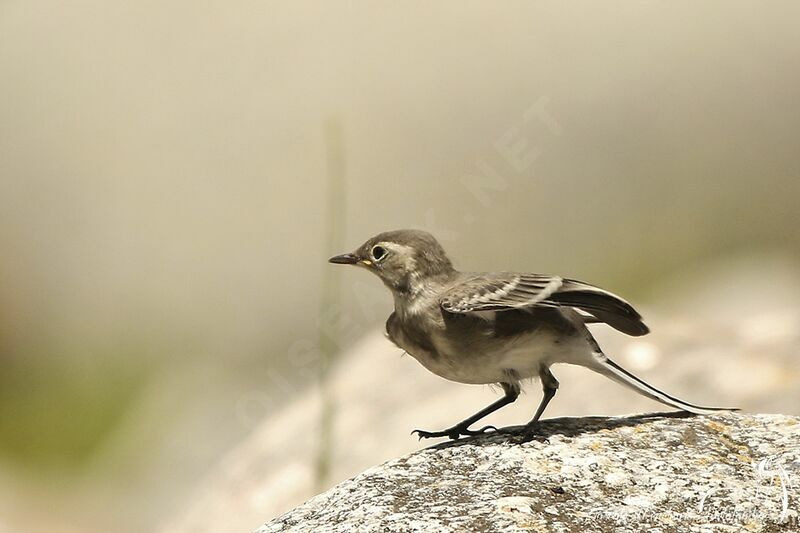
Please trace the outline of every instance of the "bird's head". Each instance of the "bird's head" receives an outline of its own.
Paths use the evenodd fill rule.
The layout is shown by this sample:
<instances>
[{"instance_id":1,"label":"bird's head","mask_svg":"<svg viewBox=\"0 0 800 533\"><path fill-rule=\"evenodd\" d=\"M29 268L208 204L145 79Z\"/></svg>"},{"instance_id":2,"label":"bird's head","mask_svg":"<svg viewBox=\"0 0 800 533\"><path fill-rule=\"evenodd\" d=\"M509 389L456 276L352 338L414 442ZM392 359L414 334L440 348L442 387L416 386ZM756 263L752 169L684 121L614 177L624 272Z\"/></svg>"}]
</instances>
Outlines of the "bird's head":
<instances>
[{"instance_id":1,"label":"bird's head","mask_svg":"<svg viewBox=\"0 0 800 533\"><path fill-rule=\"evenodd\" d=\"M447 275L455 271L444 250L436 239L428 232L417 230L397 230L382 233L368 240L353 252L335 256L329 259L330 263L356 265L366 268L378 276L393 292L402 294L413 293L420 285L429 279Z\"/></svg>"}]
</instances>

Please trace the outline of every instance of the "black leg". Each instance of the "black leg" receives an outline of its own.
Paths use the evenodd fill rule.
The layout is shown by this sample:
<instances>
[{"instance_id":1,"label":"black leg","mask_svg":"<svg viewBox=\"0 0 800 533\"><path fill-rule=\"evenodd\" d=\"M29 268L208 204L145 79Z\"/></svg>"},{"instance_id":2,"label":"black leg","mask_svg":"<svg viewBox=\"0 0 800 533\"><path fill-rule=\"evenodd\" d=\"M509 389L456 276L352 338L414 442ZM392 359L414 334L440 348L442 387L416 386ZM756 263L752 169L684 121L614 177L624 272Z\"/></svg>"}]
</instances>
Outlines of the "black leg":
<instances>
[{"instance_id":1,"label":"black leg","mask_svg":"<svg viewBox=\"0 0 800 533\"><path fill-rule=\"evenodd\" d=\"M555 395L560 384L547 367L543 366L540 369L539 376L542 383L543 393L542 399L532 420L525 426L525 432L526 436L531 437L535 430L537 424L547 406Z\"/></svg>"},{"instance_id":2,"label":"black leg","mask_svg":"<svg viewBox=\"0 0 800 533\"><path fill-rule=\"evenodd\" d=\"M452 427L439 431L431 432L417 429L411 432L416 433L420 439L424 438L447 437L451 439L457 439L462 435L476 435L484 433L490 429L497 429L492 426L486 426L478 430L470 430L469 426L481 419L503 407L515 401L519 397L520 389L518 383L501 383L505 393L504 397L498 400L456 425Z\"/></svg>"}]
</instances>

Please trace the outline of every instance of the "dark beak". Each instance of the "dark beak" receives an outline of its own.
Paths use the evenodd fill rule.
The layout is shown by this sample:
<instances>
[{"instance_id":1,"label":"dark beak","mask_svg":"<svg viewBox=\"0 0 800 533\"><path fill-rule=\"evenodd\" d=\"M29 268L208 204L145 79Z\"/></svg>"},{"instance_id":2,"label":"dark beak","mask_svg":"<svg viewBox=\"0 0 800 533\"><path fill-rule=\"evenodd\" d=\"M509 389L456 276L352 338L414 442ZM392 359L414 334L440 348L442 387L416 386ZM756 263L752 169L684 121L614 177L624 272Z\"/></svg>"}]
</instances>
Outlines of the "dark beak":
<instances>
[{"instance_id":1,"label":"dark beak","mask_svg":"<svg viewBox=\"0 0 800 533\"><path fill-rule=\"evenodd\" d=\"M341 264L355 264L359 261L357 257L351 253L345 253L347 254L338 255L330 258L329 261L330 263Z\"/></svg>"}]
</instances>

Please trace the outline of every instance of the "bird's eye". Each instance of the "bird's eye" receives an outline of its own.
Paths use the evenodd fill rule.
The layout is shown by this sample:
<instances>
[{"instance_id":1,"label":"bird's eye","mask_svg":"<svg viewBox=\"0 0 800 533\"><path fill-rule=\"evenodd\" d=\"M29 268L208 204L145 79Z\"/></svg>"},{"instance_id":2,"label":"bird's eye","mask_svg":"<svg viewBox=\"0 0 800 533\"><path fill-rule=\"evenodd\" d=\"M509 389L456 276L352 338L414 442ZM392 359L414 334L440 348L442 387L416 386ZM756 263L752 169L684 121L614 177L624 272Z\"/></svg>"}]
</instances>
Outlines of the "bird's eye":
<instances>
[{"instance_id":1,"label":"bird's eye","mask_svg":"<svg viewBox=\"0 0 800 533\"><path fill-rule=\"evenodd\" d=\"M384 258L386 254L386 250L384 247L380 246L374 246L371 251L372 256L375 261L379 261Z\"/></svg>"}]
</instances>

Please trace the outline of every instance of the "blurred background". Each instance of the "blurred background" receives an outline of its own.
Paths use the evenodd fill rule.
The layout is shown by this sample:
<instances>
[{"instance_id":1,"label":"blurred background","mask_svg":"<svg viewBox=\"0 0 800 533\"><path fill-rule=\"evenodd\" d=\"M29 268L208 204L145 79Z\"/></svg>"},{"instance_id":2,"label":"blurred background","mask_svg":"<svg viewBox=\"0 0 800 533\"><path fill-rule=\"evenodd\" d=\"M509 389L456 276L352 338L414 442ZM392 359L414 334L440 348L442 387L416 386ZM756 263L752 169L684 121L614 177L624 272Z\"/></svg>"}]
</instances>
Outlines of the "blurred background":
<instances>
[{"instance_id":1,"label":"blurred background","mask_svg":"<svg viewBox=\"0 0 800 533\"><path fill-rule=\"evenodd\" d=\"M324 263L381 231L411 226L434 232L463 270L530 270L581 278L620 293L646 312L655 339L631 344L613 333L601 338L640 373L698 403L738 404L747 410L800 414L796 347L800 346L800 67L800 3L788 1L638 2L351 2L0 0L0 531L92 532L96 531L201 530L184 516L201 501L200 522L232 494L225 481L261 466L258 480L236 490L257 509L248 519L252 527L350 474L419 446L407 431L453 423L494 396L487 388L445 384L388 344L378 333L392 307L389 293L367 273ZM557 372L563 386L551 414L623 413L661 408L610 385L602 403L584 404L582 391ZM385 414L442 390L438 411L419 408L394 418L363 410L388 398ZM539 394L536 384L513 420L525 421ZM211 530L242 530L223 520ZM348 415L359 430L341 433Z\"/></svg>"}]
</instances>

